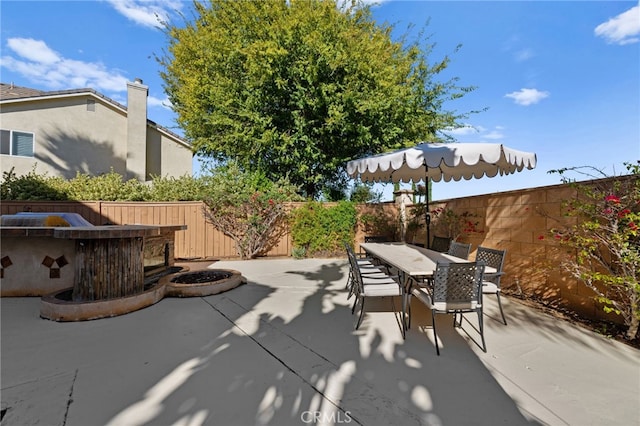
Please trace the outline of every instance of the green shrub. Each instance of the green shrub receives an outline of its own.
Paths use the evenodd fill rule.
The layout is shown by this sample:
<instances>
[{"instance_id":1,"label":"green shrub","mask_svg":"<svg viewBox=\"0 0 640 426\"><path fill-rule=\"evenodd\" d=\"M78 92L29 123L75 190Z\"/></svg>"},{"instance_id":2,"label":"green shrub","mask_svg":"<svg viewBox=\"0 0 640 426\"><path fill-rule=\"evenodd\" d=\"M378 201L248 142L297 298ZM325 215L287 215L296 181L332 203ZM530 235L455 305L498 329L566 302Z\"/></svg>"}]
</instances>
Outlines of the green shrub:
<instances>
[{"instance_id":1,"label":"green shrub","mask_svg":"<svg viewBox=\"0 0 640 426\"><path fill-rule=\"evenodd\" d=\"M75 177L68 181L68 187L67 192L70 199L81 201L92 201L96 200L107 201L145 201L148 197L149 191L149 187L145 184L134 179L125 181L121 175L112 170L108 173L96 176L92 176L85 173L77 173Z\"/></svg>"},{"instance_id":2,"label":"green shrub","mask_svg":"<svg viewBox=\"0 0 640 426\"><path fill-rule=\"evenodd\" d=\"M4 173L0 187L0 195L2 200L72 201L191 201L202 200L209 184L209 177L202 177L196 178L186 175L178 178L154 176L150 184L141 182L134 179L126 180L119 174L112 170L108 173L96 176L78 172L75 177L67 180L60 177L53 177L36 173L35 168L28 174L17 176L13 169Z\"/></svg>"},{"instance_id":3,"label":"green shrub","mask_svg":"<svg viewBox=\"0 0 640 426\"><path fill-rule=\"evenodd\" d=\"M35 172L35 168L26 175L17 176L13 169L3 172L3 178L0 184L0 196L2 200L20 200L55 201L68 200L67 188L67 184L65 180L61 178L50 177L45 174L39 175Z\"/></svg>"},{"instance_id":4,"label":"green shrub","mask_svg":"<svg viewBox=\"0 0 640 426\"><path fill-rule=\"evenodd\" d=\"M295 259L302 259L306 257L306 249L303 247L293 247L292 250L292 257Z\"/></svg>"},{"instance_id":5,"label":"green shrub","mask_svg":"<svg viewBox=\"0 0 640 426\"><path fill-rule=\"evenodd\" d=\"M203 199L207 190L208 178L204 177L195 178L191 176L186 175L178 178L168 177L153 176L148 201L195 201Z\"/></svg>"},{"instance_id":6,"label":"green shrub","mask_svg":"<svg viewBox=\"0 0 640 426\"><path fill-rule=\"evenodd\" d=\"M356 203L380 203L382 196L382 192L374 191L371 184L356 184L353 188L350 195L350 200Z\"/></svg>"},{"instance_id":7,"label":"green shrub","mask_svg":"<svg viewBox=\"0 0 640 426\"><path fill-rule=\"evenodd\" d=\"M291 229L292 240L295 248L304 248L307 256L327 256L343 252L343 241L354 241L357 215L354 203L346 201L339 202L334 206L326 206L316 201L309 201L292 212Z\"/></svg>"}]
</instances>

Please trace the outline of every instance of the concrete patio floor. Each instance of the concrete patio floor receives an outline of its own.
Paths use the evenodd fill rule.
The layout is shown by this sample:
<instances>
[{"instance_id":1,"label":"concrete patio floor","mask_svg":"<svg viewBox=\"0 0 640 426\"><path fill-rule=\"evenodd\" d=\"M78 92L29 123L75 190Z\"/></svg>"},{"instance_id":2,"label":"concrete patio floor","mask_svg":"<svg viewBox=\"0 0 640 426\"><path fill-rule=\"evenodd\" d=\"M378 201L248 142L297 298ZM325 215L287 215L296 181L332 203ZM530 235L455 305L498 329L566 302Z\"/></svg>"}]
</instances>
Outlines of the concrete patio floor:
<instances>
[{"instance_id":1,"label":"concrete patio floor","mask_svg":"<svg viewBox=\"0 0 640 426\"><path fill-rule=\"evenodd\" d=\"M48 425L87 426L98 425L292 425L313 424L414 425L640 425L640 354L637 350L549 316L508 299L504 303L509 326L501 324L495 298L486 298L485 319L487 350L484 354L473 340L478 338L471 321L463 323L463 330L454 330L449 317L437 317L442 356L436 356L429 310L415 302L411 327L404 341L388 298L370 305L360 329L356 331L344 288L347 271L346 259L219 261L210 267L238 269L249 283L221 294L200 298L166 298L148 308L119 317L82 322L58 323L39 318L39 298L1 298L1 375L2 425Z\"/></svg>"}]
</instances>

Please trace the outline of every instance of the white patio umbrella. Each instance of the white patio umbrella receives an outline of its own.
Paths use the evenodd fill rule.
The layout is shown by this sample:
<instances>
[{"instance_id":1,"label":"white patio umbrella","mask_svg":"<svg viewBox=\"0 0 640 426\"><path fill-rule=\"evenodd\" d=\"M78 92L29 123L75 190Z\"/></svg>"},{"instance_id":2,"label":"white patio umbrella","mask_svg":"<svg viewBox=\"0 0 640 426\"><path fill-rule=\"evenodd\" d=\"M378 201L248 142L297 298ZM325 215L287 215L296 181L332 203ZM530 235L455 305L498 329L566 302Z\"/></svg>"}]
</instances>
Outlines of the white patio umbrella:
<instances>
[{"instance_id":1,"label":"white patio umbrella","mask_svg":"<svg viewBox=\"0 0 640 426\"><path fill-rule=\"evenodd\" d=\"M501 144L485 143L422 143L413 147L354 160L347 162L347 173L354 178L360 177L363 182L404 183L424 181L427 191L426 202L427 248L430 243L430 216L428 203L429 179L435 182L477 178L511 174L522 170L535 168L537 160L536 154L512 149Z\"/></svg>"}]
</instances>

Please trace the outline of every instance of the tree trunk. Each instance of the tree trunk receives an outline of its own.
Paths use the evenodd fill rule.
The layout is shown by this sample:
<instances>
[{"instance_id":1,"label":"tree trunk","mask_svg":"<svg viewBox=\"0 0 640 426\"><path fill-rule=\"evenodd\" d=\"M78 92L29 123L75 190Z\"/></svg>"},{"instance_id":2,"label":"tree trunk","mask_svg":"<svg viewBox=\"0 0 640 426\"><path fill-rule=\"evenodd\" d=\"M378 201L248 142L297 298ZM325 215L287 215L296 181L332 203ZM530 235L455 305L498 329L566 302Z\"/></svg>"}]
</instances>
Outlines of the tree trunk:
<instances>
[{"instance_id":1,"label":"tree trunk","mask_svg":"<svg viewBox=\"0 0 640 426\"><path fill-rule=\"evenodd\" d=\"M632 340L636 338L640 324L640 320L637 315L634 313L633 314L627 330L626 337L627 340Z\"/></svg>"}]
</instances>

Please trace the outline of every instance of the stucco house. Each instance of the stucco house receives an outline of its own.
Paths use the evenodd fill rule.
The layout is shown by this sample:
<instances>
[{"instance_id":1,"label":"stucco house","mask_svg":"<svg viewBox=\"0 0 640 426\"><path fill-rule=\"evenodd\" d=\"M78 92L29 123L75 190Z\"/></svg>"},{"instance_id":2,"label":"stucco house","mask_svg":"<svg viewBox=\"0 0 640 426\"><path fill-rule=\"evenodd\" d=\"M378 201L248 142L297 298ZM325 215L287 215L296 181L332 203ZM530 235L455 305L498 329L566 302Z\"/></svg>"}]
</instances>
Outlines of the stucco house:
<instances>
[{"instance_id":1,"label":"stucco house","mask_svg":"<svg viewBox=\"0 0 640 426\"><path fill-rule=\"evenodd\" d=\"M193 155L190 145L179 136L147 119L147 107L148 87L139 79L127 83L127 107L89 88L55 91L42 91L0 83L0 169L3 173L13 168L17 175L27 174L35 168L36 173L73 179L78 172L96 175L108 172L112 169L127 179L150 180L151 176L176 177L192 174L192 161Z\"/></svg>"}]
</instances>

